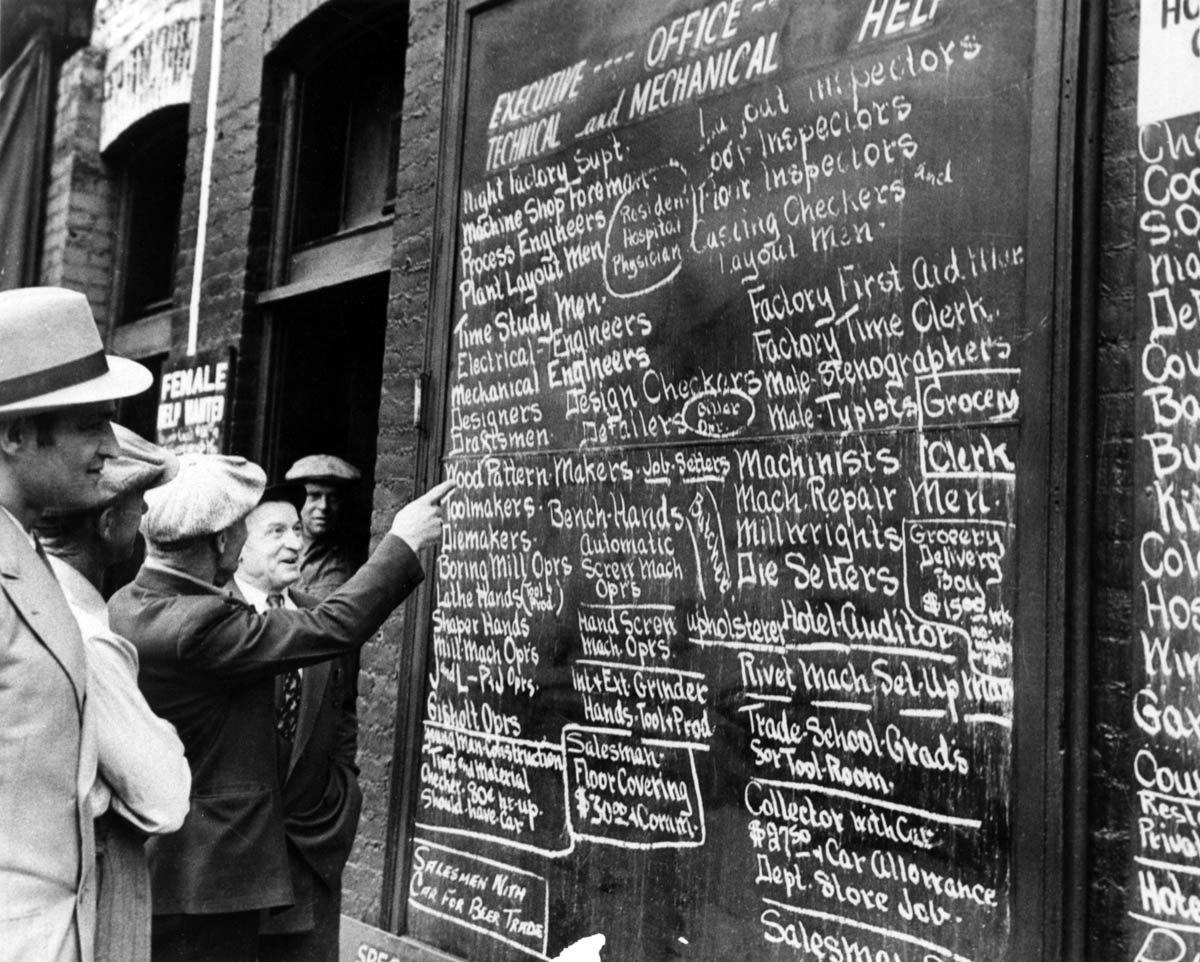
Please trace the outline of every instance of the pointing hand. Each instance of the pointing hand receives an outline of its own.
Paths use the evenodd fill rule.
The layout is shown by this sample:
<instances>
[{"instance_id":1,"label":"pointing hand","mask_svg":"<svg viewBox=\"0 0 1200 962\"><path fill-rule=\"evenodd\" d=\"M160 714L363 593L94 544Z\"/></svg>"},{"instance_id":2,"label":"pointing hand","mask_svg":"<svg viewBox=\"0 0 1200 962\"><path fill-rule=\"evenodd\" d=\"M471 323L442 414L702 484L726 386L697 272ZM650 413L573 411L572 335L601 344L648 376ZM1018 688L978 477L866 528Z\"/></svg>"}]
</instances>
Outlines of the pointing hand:
<instances>
[{"instance_id":1,"label":"pointing hand","mask_svg":"<svg viewBox=\"0 0 1200 962\"><path fill-rule=\"evenodd\" d=\"M451 495L457 487L457 481L447 480L435 486L405 506L396 514L390 532L400 538L415 552L440 541L444 517L444 499Z\"/></svg>"}]
</instances>

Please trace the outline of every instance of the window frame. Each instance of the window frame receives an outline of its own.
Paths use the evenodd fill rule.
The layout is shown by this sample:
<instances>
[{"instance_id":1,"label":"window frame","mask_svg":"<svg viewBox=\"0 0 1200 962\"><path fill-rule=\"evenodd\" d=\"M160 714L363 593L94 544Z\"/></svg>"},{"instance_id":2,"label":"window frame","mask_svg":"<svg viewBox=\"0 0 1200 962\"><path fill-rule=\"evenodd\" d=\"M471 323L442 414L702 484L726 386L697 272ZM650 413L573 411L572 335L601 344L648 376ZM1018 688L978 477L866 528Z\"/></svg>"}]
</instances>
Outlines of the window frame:
<instances>
[{"instance_id":1,"label":"window frame","mask_svg":"<svg viewBox=\"0 0 1200 962\"><path fill-rule=\"evenodd\" d=\"M139 343L147 338L148 329L161 327L165 317L169 337L169 316L174 311L183 209L187 184L187 164L189 140L189 104L166 105L142 118L127 130L105 151L104 160L112 173L116 196L113 236L113 270L110 291L110 334L112 338ZM137 194L146 178L145 160L155 151L165 155L163 140L177 136L182 138L178 186L179 201L170 235L172 250L168 272L166 297L145 304L135 312L130 306L130 287L134 242L133 233L138 227L134 214L138 204ZM166 164L159 164L152 169L154 179L160 182L169 171ZM156 347L162 338L151 334L150 338ZM122 337L122 333L136 328L139 333Z\"/></svg>"}]
</instances>

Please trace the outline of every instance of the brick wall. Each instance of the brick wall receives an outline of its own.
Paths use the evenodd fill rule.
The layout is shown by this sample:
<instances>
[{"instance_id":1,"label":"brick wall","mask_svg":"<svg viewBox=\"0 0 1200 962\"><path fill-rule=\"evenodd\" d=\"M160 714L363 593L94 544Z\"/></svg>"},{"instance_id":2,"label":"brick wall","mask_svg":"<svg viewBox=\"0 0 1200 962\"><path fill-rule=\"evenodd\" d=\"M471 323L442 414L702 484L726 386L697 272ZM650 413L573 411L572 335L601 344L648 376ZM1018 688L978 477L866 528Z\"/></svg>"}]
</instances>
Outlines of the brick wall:
<instances>
[{"instance_id":1,"label":"brick wall","mask_svg":"<svg viewBox=\"0 0 1200 962\"><path fill-rule=\"evenodd\" d=\"M70 287L87 294L101 331L109 321L116 197L110 174L99 153L99 133L104 52L87 46L68 59L60 71L50 170L47 188L41 283Z\"/></svg>"},{"instance_id":2,"label":"brick wall","mask_svg":"<svg viewBox=\"0 0 1200 962\"><path fill-rule=\"evenodd\" d=\"M258 132L262 83L262 37L266 20L264 6L254 0L230 0L225 5L221 41L221 65L200 302L202 322L199 329L199 350L222 345L239 346L248 305L261 285L260 274L267 238L262 235L252 202L258 165ZM200 49L193 89L179 256L176 271L176 304L187 305L191 297L201 189L201 168L204 151L213 0L205 0Z\"/></svg>"},{"instance_id":3,"label":"brick wall","mask_svg":"<svg viewBox=\"0 0 1200 962\"><path fill-rule=\"evenodd\" d=\"M266 5L255 0L226 0L221 28L221 60L199 304L198 350L228 346L238 350L229 444L230 452L252 456L262 324L253 298L263 288L263 270L269 246L267 203L260 188L260 157L270 158L274 124L268 122L265 143L260 143L263 78L263 37L268 19ZM173 324L172 341L180 354L186 343L199 222L213 21L213 0L205 0L189 127L189 141L176 270L175 303L180 306Z\"/></svg>"},{"instance_id":4,"label":"brick wall","mask_svg":"<svg viewBox=\"0 0 1200 962\"><path fill-rule=\"evenodd\" d=\"M413 380L423 368L427 318L442 96L446 4L441 0L413 0L410 7L404 102L397 179L397 200L393 239L393 258L380 411L372 533L376 541L389 528L394 512L414 494L417 435L412 425ZM373 923L379 923L388 818L400 656L398 643L403 631L403 608L382 629L387 643L369 645L363 653L360 708L360 762L365 793L362 827L346 873L345 912Z\"/></svg>"},{"instance_id":5,"label":"brick wall","mask_svg":"<svg viewBox=\"0 0 1200 962\"><path fill-rule=\"evenodd\" d=\"M200 348L229 344L239 348L238 393L233 410L232 451L252 454L262 318L253 298L265 285L277 139L276 78L264 69L264 57L324 4L310 0L226 0L216 144L201 297ZM375 541L388 529L395 511L413 495L416 437L412 424L412 380L423 364L441 94L445 17L442 0L413 2L399 165L394 255L383 371L372 531ZM344 912L371 923L379 923L387 831L403 613L385 624L381 640L368 645L363 654L359 704L361 781L365 798L358 839L344 876ZM176 304L185 306L190 299L198 217L212 2L206 0L192 105L189 150L176 281ZM172 340L180 345L186 337L186 310L178 310Z\"/></svg>"},{"instance_id":6,"label":"brick wall","mask_svg":"<svg viewBox=\"0 0 1200 962\"><path fill-rule=\"evenodd\" d=\"M60 69L43 242L41 282L72 287L87 294L102 332L112 319L119 194L116 174L100 153L104 77L109 51L116 50L138 31L148 16L187 6L192 0L98 0L94 14L91 44L72 55Z\"/></svg>"},{"instance_id":7,"label":"brick wall","mask_svg":"<svg viewBox=\"0 0 1200 962\"><path fill-rule=\"evenodd\" d=\"M273 50L288 33L314 12L326 5L326 0L268 0L270 9L264 36L264 45L266 50Z\"/></svg>"},{"instance_id":8,"label":"brick wall","mask_svg":"<svg viewBox=\"0 0 1200 962\"><path fill-rule=\"evenodd\" d=\"M1128 958L1125 909L1131 862L1129 823L1131 808L1129 734L1130 730L1133 572L1133 409L1135 256L1137 39L1137 0L1108 0L1102 120L1100 275L1095 458L1096 472L1096 525L1094 531L1094 636L1092 650L1092 729L1090 793L1091 883L1088 959L1095 962Z\"/></svg>"}]
</instances>

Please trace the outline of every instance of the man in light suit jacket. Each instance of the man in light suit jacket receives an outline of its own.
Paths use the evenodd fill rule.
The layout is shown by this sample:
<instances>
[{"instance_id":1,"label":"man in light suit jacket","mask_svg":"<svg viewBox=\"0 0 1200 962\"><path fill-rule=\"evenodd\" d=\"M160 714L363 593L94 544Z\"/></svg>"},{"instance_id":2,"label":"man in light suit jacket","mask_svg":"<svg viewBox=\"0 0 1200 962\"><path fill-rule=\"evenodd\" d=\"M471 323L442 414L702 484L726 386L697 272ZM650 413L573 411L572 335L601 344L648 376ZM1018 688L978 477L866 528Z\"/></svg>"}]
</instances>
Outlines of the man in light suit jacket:
<instances>
[{"instance_id":1,"label":"man in light suit jacket","mask_svg":"<svg viewBox=\"0 0 1200 962\"><path fill-rule=\"evenodd\" d=\"M259 467L237 457L184 455L176 479L146 494L149 508L142 525L150 553L133 583L114 595L109 604L111 627L136 645L141 663L139 682L152 709L177 727L193 772L191 810L180 832L148 842L153 900L152 954L156 961L256 962L260 912L295 904L284 825L275 716L275 675L356 652L424 576L415 552L441 537L442 499L454 486L447 481L400 510L373 555L353 578L318 607L303 610L273 609L264 614L222 589L232 575L246 538L245 518L264 494L265 476Z\"/></svg>"},{"instance_id":2,"label":"man in light suit jacket","mask_svg":"<svg viewBox=\"0 0 1200 962\"><path fill-rule=\"evenodd\" d=\"M88 710L96 719L98 776L89 796L96 827L97 898L95 936L95 962L150 962L151 896L145 849L146 836L178 831L188 812L191 777L182 746L172 726L152 713L137 686L138 658L132 644L110 631L106 606L99 589L107 569L133 555L140 520L145 510L144 491L171 479L178 467L174 455L118 424L113 425L120 453L107 461L101 475L102 500L90 510L46 510L36 530L81 631L88 670Z\"/></svg>"},{"instance_id":3,"label":"man in light suit jacket","mask_svg":"<svg viewBox=\"0 0 1200 962\"><path fill-rule=\"evenodd\" d=\"M150 386L151 374L136 363L106 356L85 297L59 288L27 288L0 293L0 961L91 962L95 896L92 813L87 800L97 769L94 723L87 710L87 673L81 637L65 598L31 530L44 509L51 507L86 507L97 503L103 463L118 452L110 423L114 399L138 393Z\"/></svg>"},{"instance_id":4,"label":"man in light suit jacket","mask_svg":"<svg viewBox=\"0 0 1200 962\"><path fill-rule=\"evenodd\" d=\"M276 678L276 719L288 854L295 904L285 911L263 912L258 951L259 962L338 962L342 872L355 838L363 798L357 780L357 653L296 670ZM305 495L299 487L280 486L270 490L246 519L247 537L233 581L233 591L263 614L275 606L294 610L316 608L318 599L293 588L301 576L302 523L297 510Z\"/></svg>"}]
</instances>

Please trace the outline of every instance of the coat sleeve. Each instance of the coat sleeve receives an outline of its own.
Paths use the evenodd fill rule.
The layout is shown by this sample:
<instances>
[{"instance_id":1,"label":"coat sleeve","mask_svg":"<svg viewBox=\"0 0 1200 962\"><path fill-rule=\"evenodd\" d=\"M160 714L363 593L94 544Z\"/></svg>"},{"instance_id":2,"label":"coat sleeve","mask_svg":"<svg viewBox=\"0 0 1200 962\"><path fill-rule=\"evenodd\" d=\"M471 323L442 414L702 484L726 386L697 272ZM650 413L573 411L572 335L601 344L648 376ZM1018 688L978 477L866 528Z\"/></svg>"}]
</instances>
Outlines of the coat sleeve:
<instances>
[{"instance_id":1,"label":"coat sleeve","mask_svg":"<svg viewBox=\"0 0 1200 962\"><path fill-rule=\"evenodd\" d=\"M348 671L354 670L344 686L327 778L320 802L308 811L286 811L285 819L289 837L302 857L327 885L334 885L340 877L354 844L363 801L362 789L358 782L358 767L356 761L358 723L356 710L358 657L354 656L344 659Z\"/></svg>"},{"instance_id":2,"label":"coat sleeve","mask_svg":"<svg viewBox=\"0 0 1200 962\"><path fill-rule=\"evenodd\" d=\"M88 711L94 716L97 738L99 775L112 791L112 807L136 828L152 835L179 830L188 812L191 772L181 743L173 726L153 713L137 686L137 656L132 644L109 632L89 632L84 644L88 673Z\"/></svg>"},{"instance_id":3,"label":"coat sleeve","mask_svg":"<svg viewBox=\"0 0 1200 962\"><path fill-rule=\"evenodd\" d=\"M355 776L359 773L356 760L358 728L357 708L359 657L357 653L344 659L347 676L336 734L336 741L334 751L334 759Z\"/></svg>"},{"instance_id":4,"label":"coat sleeve","mask_svg":"<svg viewBox=\"0 0 1200 962\"><path fill-rule=\"evenodd\" d=\"M322 661L357 650L424 578L416 554L400 539L388 533L360 571L318 606L306 609L275 609L260 614L249 606L232 600L210 605L204 617L184 620L178 627L177 654L180 661L211 679L243 682L274 675L288 669Z\"/></svg>"}]
</instances>

